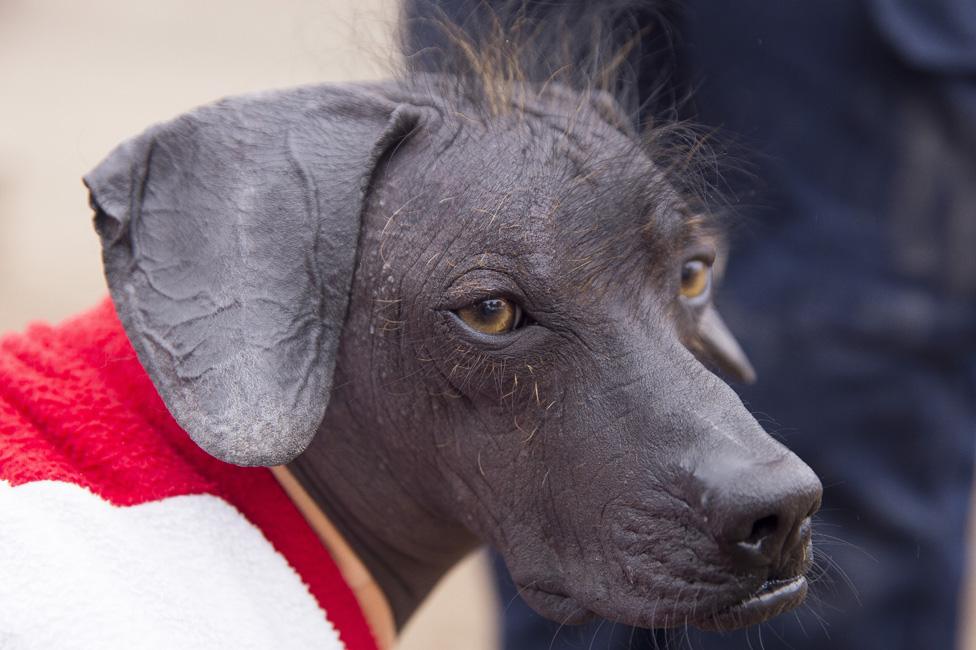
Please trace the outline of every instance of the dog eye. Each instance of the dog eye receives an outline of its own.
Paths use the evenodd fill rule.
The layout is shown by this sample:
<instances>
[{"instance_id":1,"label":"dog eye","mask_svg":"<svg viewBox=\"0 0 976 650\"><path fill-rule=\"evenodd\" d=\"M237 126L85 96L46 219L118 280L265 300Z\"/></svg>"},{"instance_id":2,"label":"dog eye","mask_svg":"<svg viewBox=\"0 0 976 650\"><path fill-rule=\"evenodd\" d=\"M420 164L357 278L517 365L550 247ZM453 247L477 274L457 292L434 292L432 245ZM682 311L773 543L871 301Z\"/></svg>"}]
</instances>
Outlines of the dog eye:
<instances>
[{"instance_id":1,"label":"dog eye","mask_svg":"<svg viewBox=\"0 0 976 650\"><path fill-rule=\"evenodd\" d=\"M684 263L681 272L681 277L680 290L681 296L687 299L700 299L708 293L711 285L711 268L705 261L698 259L693 259Z\"/></svg>"},{"instance_id":2,"label":"dog eye","mask_svg":"<svg viewBox=\"0 0 976 650\"><path fill-rule=\"evenodd\" d=\"M492 297L460 309L455 312L462 321L476 331L487 334L500 334L510 332L518 328L522 324L523 316L522 310L518 305L507 299L499 297Z\"/></svg>"}]
</instances>

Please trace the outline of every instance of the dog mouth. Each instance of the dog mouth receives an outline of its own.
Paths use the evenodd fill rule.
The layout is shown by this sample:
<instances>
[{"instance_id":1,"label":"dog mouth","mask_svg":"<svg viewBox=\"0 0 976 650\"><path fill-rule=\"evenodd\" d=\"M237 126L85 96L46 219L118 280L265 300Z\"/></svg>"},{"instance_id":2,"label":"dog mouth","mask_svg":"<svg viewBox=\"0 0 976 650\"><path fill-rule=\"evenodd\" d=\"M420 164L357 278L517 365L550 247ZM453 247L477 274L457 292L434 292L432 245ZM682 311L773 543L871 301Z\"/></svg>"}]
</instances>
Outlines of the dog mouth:
<instances>
[{"instance_id":1,"label":"dog mouth","mask_svg":"<svg viewBox=\"0 0 976 650\"><path fill-rule=\"evenodd\" d=\"M767 580L752 594L732 605L711 614L692 621L693 625L705 631L727 632L760 623L800 605L806 596L809 583L803 574L789 578ZM597 615L584 607L576 600L560 590L532 585L517 585L520 595L536 607L548 612L547 616L564 624L575 625L591 620Z\"/></svg>"},{"instance_id":2,"label":"dog mouth","mask_svg":"<svg viewBox=\"0 0 976 650\"><path fill-rule=\"evenodd\" d=\"M759 623L798 606L804 599L808 590L808 583L805 576L800 575L785 579L767 580L751 595L733 605L695 622L695 626L707 631L729 631Z\"/></svg>"}]
</instances>

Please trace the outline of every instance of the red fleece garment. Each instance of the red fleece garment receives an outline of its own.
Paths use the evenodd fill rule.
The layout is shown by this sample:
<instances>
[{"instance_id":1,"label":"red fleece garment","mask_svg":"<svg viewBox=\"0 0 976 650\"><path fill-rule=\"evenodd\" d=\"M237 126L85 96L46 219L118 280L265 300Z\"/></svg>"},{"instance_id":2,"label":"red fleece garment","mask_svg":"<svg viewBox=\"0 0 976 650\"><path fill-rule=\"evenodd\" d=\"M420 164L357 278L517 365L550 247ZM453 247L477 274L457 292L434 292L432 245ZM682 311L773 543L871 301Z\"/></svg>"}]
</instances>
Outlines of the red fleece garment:
<instances>
[{"instance_id":1,"label":"red fleece garment","mask_svg":"<svg viewBox=\"0 0 976 650\"><path fill-rule=\"evenodd\" d=\"M25 333L0 339L0 480L15 486L46 480L77 484L116 506L134 506L182 495L214 495L230 504L255 526L297 573L350 650L375 650L377 646L358 603L326 549L267 468L244 468L217 461L198 448L171 417L129 343L109 299L97 307L58 326L32 325Z\"/></svg>"}]
</instances>

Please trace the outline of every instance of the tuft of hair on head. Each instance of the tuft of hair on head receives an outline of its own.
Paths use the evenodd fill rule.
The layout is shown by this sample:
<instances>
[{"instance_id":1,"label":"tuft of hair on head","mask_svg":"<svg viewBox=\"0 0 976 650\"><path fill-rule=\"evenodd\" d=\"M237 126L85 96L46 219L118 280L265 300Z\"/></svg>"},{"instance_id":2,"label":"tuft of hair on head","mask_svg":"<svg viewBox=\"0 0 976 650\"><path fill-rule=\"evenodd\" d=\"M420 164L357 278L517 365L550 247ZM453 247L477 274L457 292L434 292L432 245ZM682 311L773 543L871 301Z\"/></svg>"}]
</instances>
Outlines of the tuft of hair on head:
<instances>
[{"instance_id":1,"label":"tuft of hair on head","mask_svg":"<svg viewBox=\"0 0 976 650\"><path fill-rule=\"evenodd\" d=\"M614 114L619 114L649 157L656 163L694 212L711 212L719 204L725 206L724 169L720 162L726 157L713 133L703 131L686 118L691 114L691 91L676 80L678 63L676 39L672 25L676 22L675 3L645 0L403 0L397 39L401 53L400 83L430 88L439 94L458 100L484 120L513 113L558 86L591 100L597 95L615 100Z\"/></svg>"},{"instance_id":2,"label":"tuft of hair on head","mask_svg":"<svg viewBox=\"0 0 976 650\"><path fill-rule=\"evenodd\" d=\"M404 0L398 37L406 77L434 74L452 79L467 100L491 114L503 114L518 106L524 93L539 93L555 83L584 94L600 91L608 93L639 123L641 113L646 111L639 97L653 95L656 104L661 104L659 94L667 92L672 47L669 17L649 0L447 0Z\"/></svg>"}]
</instances>

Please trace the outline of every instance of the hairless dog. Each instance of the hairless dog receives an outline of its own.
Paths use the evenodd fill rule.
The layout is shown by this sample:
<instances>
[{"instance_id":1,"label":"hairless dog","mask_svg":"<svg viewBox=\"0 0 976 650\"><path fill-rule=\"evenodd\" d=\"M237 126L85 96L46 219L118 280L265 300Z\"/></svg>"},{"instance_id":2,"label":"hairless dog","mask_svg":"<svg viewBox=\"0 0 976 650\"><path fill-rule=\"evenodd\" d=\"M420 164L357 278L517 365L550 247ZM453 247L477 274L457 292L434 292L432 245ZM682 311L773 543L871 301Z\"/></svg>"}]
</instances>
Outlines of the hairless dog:
<instances>
[{"instance_id":1,"label":"hairless dog","mask_svg":"<svg viewBox=\"0 0 976 650\"><path fill-rule=\"evenodd\" d=\"M227 99L161 124L120 146L88 178L111 294L130 341L170 412L195 442L215 457L239 465L285 465L377 580L399 627L452 564L483 542L499 550L527 602L561 623L581 622L594 615L649 628L688 624L718 630L753 624L801 603L811 560L811 517L820 505L821 483L804 463L766 433L712 368L748 380L752 370L713 306L714 273L724 253L716 226L634 128L614 97L594 84L541 81L475 56L466 72L417 73L389 83L314 86Z\"/></svg>"}]
</instances>

